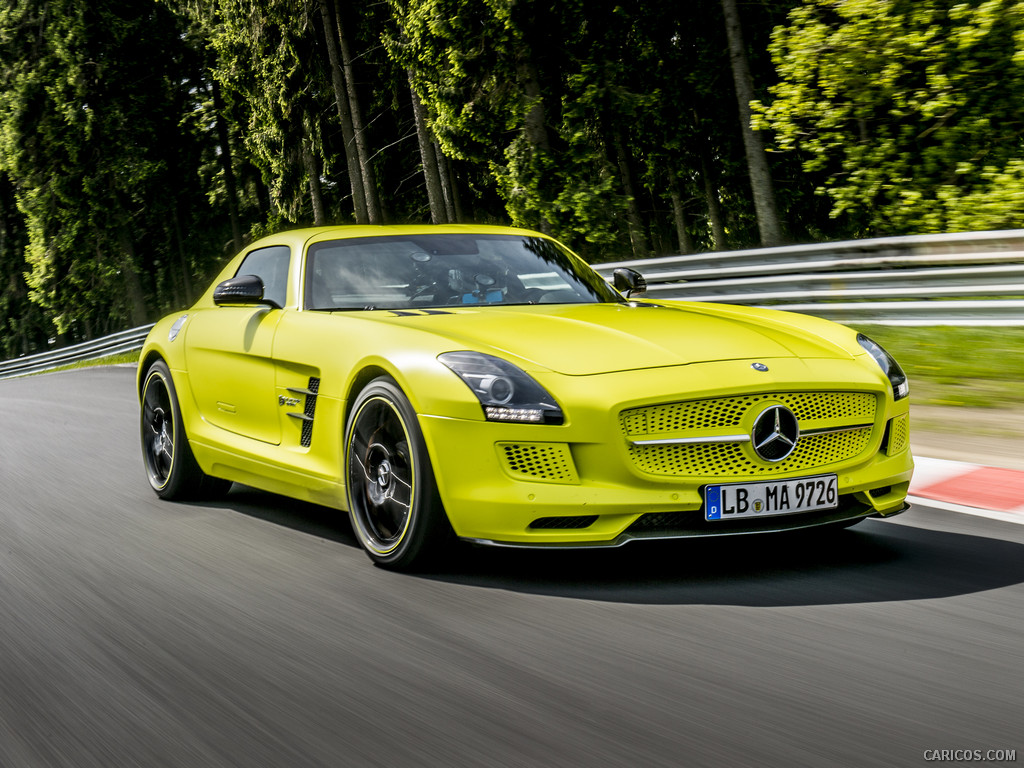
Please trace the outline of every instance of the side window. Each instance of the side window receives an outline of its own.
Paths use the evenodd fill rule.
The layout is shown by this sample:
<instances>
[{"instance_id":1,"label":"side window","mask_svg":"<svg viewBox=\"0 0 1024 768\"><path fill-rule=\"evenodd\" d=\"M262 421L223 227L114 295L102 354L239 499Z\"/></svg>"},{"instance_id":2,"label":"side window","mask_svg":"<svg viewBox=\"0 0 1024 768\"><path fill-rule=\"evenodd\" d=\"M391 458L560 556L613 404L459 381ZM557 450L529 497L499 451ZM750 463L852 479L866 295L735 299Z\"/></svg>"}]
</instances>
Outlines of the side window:
<instances>
[{"instance_id":1,"label":"side window","mask_svg":"<svg viewBox=\"0 0 1024 768\"><path fill-rule=\"evenodd\" d=\"M252 251L246 256L235 276L248 275L254 275L260 277L264 284L264 298L272 300L282 307L286 304L288 272L291 259L290 249L286 246L272 246Z\"/></svg>"}]
</instances>

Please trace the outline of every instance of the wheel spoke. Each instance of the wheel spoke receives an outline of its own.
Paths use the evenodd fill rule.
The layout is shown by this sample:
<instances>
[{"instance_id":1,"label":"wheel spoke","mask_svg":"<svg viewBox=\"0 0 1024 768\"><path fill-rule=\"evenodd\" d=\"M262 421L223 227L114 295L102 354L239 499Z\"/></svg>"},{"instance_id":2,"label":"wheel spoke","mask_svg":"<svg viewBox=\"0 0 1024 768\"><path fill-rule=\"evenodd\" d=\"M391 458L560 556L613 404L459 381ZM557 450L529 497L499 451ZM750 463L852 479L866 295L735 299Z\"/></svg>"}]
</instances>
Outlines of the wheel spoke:
<instances>
[{"instance_id":1,"label":"wheel spoke","mask_svg":"<svg viewBox=\"0 0 1024 768\"><path fill-rule=\"evenodd\" d=\"M392 475L392 480L381 505L379 517L383 520L393 536L398 534L403 528L411 508L411 485L396 475Z\"/></svg>"},{"instance_id":2,"label":"wheel spoke","mask_svg":"<svg viewBox=\"0 0 1024 768\"><path fill-rule=\"evenodd\" d=\"M350 449L349 449L353 457L358 460L359 465L363 468L365 473L364 458L367 454L368 446L368 441L361 431L357 429L353 434Z\"/></svg>"},{"instance_id":3,"label":"wheel spoke","mask_svg":"<svg viewBox=\"0 0 1024 768\"><path fill-rule=\"evenodd\" d=\"M163 485L169 477L173 465L174 453L174 427L172 419L171 396L164 381L156 376L151 376L144 391L141 418L142 435L147 466L152 479L159 485Z\"/></svg>"},{"instance_id":4,"label":"wheel spoke","mask_svg":"<svg viewBox=\"0 0 1024 768\"><path fill-rule=\"evenodd\" d=\"M412 511L412 468L407 437L401 417L393 404L383 399L368 401L356 415L357 420L352 429L349 447L349 480L352 490L353 515L375 549L385 550L397 544L405 534Z\"/></svg>"},{"instance_id":5,"label":"wheel spoke","mask_svg":"<svg viewBox=\"0 0 1024 768\"><path fill-rule=\"evenodd\" d=\"M353 445L351 449L353 466L350 471L350 481L366 482L370 482L370 479L367 468L364 462L364 453L356 450L356 441L353 439Z\"/></svg>"},{"instance_id":6,"label":"wheel spoke","mask_svg":"<svg viewBox=\"0 0 1024 768\"><path fill-rule=\"evenodd\" d=\"M173 461L173 433L169 430L165 428L161 433L161 452L167 463L169 468Z\"/></svg>"}]
</instances>

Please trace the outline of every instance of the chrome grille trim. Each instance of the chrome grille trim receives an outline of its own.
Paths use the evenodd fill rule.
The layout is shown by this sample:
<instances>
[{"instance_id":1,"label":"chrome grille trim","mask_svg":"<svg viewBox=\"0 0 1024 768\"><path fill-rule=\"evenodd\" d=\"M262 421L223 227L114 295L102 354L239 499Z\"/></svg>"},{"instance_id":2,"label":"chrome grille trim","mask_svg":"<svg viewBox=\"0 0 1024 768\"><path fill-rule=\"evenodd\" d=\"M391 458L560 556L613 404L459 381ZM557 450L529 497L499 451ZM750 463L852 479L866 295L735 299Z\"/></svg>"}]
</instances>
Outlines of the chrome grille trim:
<instances>
[{"instance_id":1,"label":"chrome grille trim","mask_svg":"<svg viewBox=\"0 0 1024 768\"><path fill-rule=\"evenodd\" d=\"M827 428L809 429L805 430L801 429L800 436L821 435L860 430L866 429L870 429L875 425L871 422L867 423L831 428Z\"/></svg>"},{"instance_id":2,"label":"chrome grille trim","mask_svg":"<svg viewBox=\"0 0 1024 768\"><path fill-rule=\"evenodd\" d=\"M743 443L751 441L751 436L746 434L731 435L643 440L632 440L626 441L633 446L674 445ZM873 423L866 423L832 428L800 429L799 437L820 435L873 428Z\"/></svg>"},{"instance_id":3,"label":"chrome grille trim","mask_svg":"<svg viewBox=\"0 0 1024 768\"><path fill-rule=\"evenodd\" d=\"M751 442L751 436L748 434L739 434L735 435L726 435L701 437L654 439L650 440L632 440L626 441L633 446L672 445L735 443Z\"/></svg>"}]
</instances>

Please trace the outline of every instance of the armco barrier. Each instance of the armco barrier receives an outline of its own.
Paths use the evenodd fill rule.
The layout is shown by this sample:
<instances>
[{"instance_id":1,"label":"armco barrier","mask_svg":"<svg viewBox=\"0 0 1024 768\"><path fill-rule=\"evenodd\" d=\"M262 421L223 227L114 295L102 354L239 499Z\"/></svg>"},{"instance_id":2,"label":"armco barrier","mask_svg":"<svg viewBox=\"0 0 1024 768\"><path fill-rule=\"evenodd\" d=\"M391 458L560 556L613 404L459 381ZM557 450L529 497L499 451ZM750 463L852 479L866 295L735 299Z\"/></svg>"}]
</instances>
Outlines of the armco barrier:
<instances>
[{"instance_id":1,"label":"armco barrier","mask_svg":"<svg viewBox=\"0 0 1024 768\"><path fill-rule=\"evenodd\" d=\"M732 303L796 311L848 322L917 325L1024 325L1024 230L899 237L695 254L600 264L595 269L610 281L616 268L628 267L639 271L648 280L648 297ZM150 325L62 349L0 362L0 379L24 375L73 363L140 349Z\"/></svg>"},{"instance_id":2,"label":"armco barrier","mask_svg":"<svg viewBox=\"0 0 1024 768\"><path fill-rule=\"evenodd\" d=\"M597 265L597 270L608 279L617 267L632 267L646 277L649 297L745 304L814 314L836 320L911 325L1024 325L1024 230L888 238L657 258Z\"/></svg>"},{"instance_id":3,"label":"armco barrier","mask_svg":"<svg viewBox=\"0 0 1024 768\"><path fill-rule=\"evenodd\" d=\"M146 336L153 325L145 326L113 334L102 338L47 352L22 357L0 362L0 379L26 375L40 372L66 365L133 351L141 348Z\"/></svg>"}]
</instances>

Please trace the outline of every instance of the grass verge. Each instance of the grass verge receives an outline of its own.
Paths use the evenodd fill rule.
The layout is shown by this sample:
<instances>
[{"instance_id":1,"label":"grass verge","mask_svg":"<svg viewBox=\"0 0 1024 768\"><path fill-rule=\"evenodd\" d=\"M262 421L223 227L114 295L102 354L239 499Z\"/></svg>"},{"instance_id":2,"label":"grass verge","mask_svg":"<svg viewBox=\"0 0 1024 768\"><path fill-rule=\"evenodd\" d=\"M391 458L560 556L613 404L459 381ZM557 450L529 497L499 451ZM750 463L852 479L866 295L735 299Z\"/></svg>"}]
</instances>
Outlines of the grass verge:
<instances>
[{"instance_id":1,"label":"grass verge","mask_svg":"<svg viewBox=\"0 0 1024 768\"><path fill-rule=\"evenodd\" d=\"M910 378L912 403L931 406L951 406L1024 410L1024 328L1008 327L916 327L865 325L856 328L885 347L900 363Z\"/></svg>"},{"instance_id":2,"label":"grass verge","mask_svg":"<svg viewBox=\"0 0 1024 768\"><path fill-rule=\"evenodd\" d=\"M112 355L87 361L76 362L50 369L40 373L49 373L82 368L122 364L137 363L141 350Z\"/></svg>"}]
</instances>

